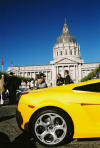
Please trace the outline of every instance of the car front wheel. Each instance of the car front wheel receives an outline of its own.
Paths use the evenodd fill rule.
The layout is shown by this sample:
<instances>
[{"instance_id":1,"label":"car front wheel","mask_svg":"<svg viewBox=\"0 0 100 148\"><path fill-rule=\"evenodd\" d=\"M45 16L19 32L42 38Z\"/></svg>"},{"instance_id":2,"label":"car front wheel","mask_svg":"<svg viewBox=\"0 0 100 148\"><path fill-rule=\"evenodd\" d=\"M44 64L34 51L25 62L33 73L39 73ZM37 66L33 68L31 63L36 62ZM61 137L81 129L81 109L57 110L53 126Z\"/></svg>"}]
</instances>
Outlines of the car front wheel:
<instances>
[{"instance_id":1,"label":"car front wheel","mask_svg":"<svg viewBox=\"0 0 100 148\"><path fill-rule=\"evenodd\" d=\"M40 144L47 146L55 146L63 144L65 141L67 144L72 137L73 135L72 125L70 117L66 114L66 116L62 111L54 109L46 109L40 112L38 112L38 114L32 119L31 126L31 131L32 133Z\"/></svg>"}]
</instances>

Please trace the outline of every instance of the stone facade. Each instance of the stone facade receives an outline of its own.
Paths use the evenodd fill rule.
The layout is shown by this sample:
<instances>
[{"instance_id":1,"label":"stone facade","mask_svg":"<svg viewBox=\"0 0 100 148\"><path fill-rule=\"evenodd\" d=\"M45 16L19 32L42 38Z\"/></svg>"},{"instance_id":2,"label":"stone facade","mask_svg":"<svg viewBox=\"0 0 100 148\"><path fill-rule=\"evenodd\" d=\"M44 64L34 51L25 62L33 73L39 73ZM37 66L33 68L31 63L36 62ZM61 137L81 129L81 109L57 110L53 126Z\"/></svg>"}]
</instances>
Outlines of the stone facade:
<instances>
[{"instance_id":1,"label":"stone facade","mask_svg":"<svg viewBox=\"0 0 100 148\"><path fill-rule=\"evenodd\" d=\"M20 76L28 77L32 78L32 77L34 78L37 73L38 75L41 71L42 72L46 75L46 81L48 86L55 86L56 84L57 74L60 73L64 78L64 72L65 70L69 70L70 75L73 81L76 82L80 81L81 79L91 72L97 67L100 65L100 63L84 63L80 56L80 47L75 39L69 32L67 24L65 22L63 29L62 34L57 38L56 43L54 46L53 51L53 59L50 63L49 65L45 65L31 66L15 66L9 67L7 71L8 73L12 71L13 72L17 75Z\"/></svg>"}]
</instances>

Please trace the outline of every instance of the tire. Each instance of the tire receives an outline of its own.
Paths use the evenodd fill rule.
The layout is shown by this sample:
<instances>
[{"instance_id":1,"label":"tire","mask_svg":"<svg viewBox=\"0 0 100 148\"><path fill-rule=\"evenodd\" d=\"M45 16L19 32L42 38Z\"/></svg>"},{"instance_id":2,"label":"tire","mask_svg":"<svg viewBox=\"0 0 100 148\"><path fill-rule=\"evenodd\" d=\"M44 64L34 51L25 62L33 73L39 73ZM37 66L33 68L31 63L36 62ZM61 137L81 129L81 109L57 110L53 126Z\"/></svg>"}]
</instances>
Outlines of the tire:
<instances>
[{"instance_id":1,"label":"tire","mask_svg":"<svg viewBox=\"0 0 100 148\"><path fill-rule=\"evenodd\" d=\"M38 112L35 116L35 117L32 118L31 123L31 132L34 137L39 143L48 147L50 146L54 146L63 145L64 143L68 143L72 140L73 134L73 126L71 118L61 110L53 108L46 108L43 110Z\"/></svg>"}]
</instances>

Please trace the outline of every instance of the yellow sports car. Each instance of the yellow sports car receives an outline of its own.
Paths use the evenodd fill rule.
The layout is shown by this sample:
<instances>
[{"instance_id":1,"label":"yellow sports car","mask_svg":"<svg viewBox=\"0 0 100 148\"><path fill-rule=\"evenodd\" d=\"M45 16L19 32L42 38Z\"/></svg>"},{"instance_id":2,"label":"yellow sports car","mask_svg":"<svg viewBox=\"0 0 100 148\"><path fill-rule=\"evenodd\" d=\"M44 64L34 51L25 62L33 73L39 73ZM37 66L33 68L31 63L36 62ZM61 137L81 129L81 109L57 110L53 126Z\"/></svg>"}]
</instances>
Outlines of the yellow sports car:
<instances>
[{"instance_id":1,"label":"yellow sports car","mask_svg":"<svg viewBox=\"0 0 100 148\"><path fill-rule=\"evenodd\" d=\"M66 142L67 144L71 139L76 138L85 138L100 137L100 79L95 79L97 80L91 80L89 81L66 85L36 90L25 92L21 95L18 105L16 115L17 121L20 128L31 133L38 142L44 145L49 146L55 146L63 144Z\"/></svg>"}]
</instances>

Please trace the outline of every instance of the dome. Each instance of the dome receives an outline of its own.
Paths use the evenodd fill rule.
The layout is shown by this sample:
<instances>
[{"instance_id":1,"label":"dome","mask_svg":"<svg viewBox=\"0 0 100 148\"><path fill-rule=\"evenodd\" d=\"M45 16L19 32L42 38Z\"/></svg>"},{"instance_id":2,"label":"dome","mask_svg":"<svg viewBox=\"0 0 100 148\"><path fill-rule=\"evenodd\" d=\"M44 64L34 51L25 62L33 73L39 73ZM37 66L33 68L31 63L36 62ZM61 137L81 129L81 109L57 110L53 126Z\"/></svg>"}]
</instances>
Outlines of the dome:
<instances>
[{"instance_id":1,"label":"dome","mask_svg":"<svg viewBox=\"0 0 100 148\"><path fill-rule=\"evenodd\" d=\"M76 41L74 37L69 34L70 35L63 34L61 35L57 38L56 44L57 43L67 43L71 42L75 43Z\"/></svg>"},{"instance_id":2,"label":"dome","mask_svg":"<svg viewBox=\"0 0 100 148\"><path fill-rule=\"evenodd\" d=\"M64 24L63 30L62 34L58 37L56 43L69 43L71 42L75 43L76 41L74 37L69 33L67 25L68 24Z\"/></svg>"},{"instance_id":3,"label":"dome","mask_svg":"<svg viewBox=\"0 0 100 148\"><path fill-rule=\"evenodd\" d=\"M56 43L53 48L53 61L51 61L51 64L53 64L57 63L62 64L66 63L67 64L73 61L74 62L75 60L77 64L79 62L83 63L83 60L81 60L80 53L80 47L76 40L70 33L68 29L68 27L66 23L66 20L63 27L62 35L61 33L60 36L57 38Z\"/></svg>"}]
</instances>

